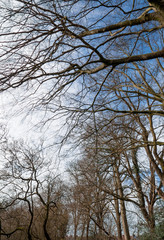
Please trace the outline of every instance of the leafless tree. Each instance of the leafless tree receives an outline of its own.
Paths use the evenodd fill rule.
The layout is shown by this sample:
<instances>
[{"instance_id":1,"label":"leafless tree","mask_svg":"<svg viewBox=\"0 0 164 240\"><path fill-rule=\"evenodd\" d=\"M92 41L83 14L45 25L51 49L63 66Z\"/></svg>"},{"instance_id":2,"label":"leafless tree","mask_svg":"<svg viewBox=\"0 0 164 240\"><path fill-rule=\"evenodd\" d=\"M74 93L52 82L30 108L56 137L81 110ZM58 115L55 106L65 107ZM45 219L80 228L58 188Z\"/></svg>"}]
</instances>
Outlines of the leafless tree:
<instances>
[{"instance_id":1,"label":"leafless tree","mask_svg":"<svg viewBox=\"0 0 164 240\"><path fill-rule=\"evenodd\" d=\"M164 100L163 87L163 58L164 54L163 45L163 0L157 1L144 1L139 2L130 0L126 1L54 1L34 1L18 0L11 4L1 3L3 11L1 19L3 32L0 39L1 45L0 59L1 63L0 78L1 91L22 86L23 97L32 108L41 109L47 114L46 120L53 120L58 117L64 116L68 129L65 134L69 135L74 126L78 125L80 121L86 122L90 118L101 112L105 114L109 112L108 117L109 123L118 116L131 116L138 124L143 134L143 143L150 160L163 185L163 152L161 148L163 142L158 140L157 136L162 127L156 131L155 120L163 121L163 104ZM160 185L158 191L161 197L164 197Z\"/></svg>"},{"instance_id":2,"label":"leafless tree","mask_svg":"<svg viewBox=\"0 0 164 240\"><path fill-rule=\"evenodd\" d=\"M82 158L86 158L83 164L80 164L87 173L82 174L88 176L87 180L89 180L91 185L96 185L96 182L91 174L93 167L89 167L91 159L96 163L96 159L98 159L98 165L105 178L101 186L97 186L102 192L102 190L110 196L113 201L113 205L115 209L115 216L118 232L118 237L121 229L119 222L122 222L124 231L124 235L127 235L127 239L129 239L128 228L130 227L128 221L128 209L126 209L127 204L133 206L138 209L136 213L138 219L144 223L150 231L154 231L156 222L155 219L155 209L157 201L161 196L159 193L159 188L162 191L160 180L145 149L145 146L149 145L153 157L154 157L153 152L154 145L150 143L146 143L143 139L145 133L140 130L140 126L135 119L140 117L134 114L134 119L129 116L125 118L117 119L113 120L109 125L108 120L108 115L103 114L96 118L96 125L91 120L85 133L81 136L84 149L82 153ZM144 124L147 118L145 117L140 119ZM145 127L146 131L149 126L145 123ZM159 146L158 154L161 154Z\"/></svg>"},{"instance_id":3,"label":"leafless tree","mask_svg":"<svg viewBox=\"0 0 164 240\"><path fill-rule=\"evenodd\" d=\"M163 42L164 12L164 0L144 0L140 1L124 0L109 1L105 0L93 1L78 0L62 1L55 0L51 1L45 0L17 0L6 4L1 0L1 25L2 33L0 37L0 89L3 91L20 88L23 93L19 100L24 101L31 109L44 110L46 117L43 121L45 123L63 116L68 128L66 132L67 137L75 126L80 133L79 126L85 131L92 120L94 125L94 134L97 138L99 132L99 146L96 139L94 147L94 156L112 160L116 154L118 165L109 164L115 174L125 170L125 161L130 165L126 167L126 177L132 179L135 190L139 191L138 198L140 208L143 192L140 185L139 175L131 171L142 167L136 165L137 158L131 156L138 147L146 153L146 164L148 161L151 172L149 180L151 197L151 204L155 201L156 193L164 200L163 189L164 182L163 149L163 125L164 85L162 80L164 74L163 59L164 55ZM117 195L120 205L124 201L134 201L126 196L126 191L122 195L118 190ZM103 168L109 169L107 162L103 162ZM126 182L120 179L121 185ZM116 182L118 186L119 176ZM110 137L106 135L110 133Z\"/></svg>"},{"instance_id":4,"label":"leafless tree","mask_svg":"<svg viewBox=\"0 0 164 240\"><path fill-rule=\"evenodd\" d=\"M42 108L50 113L52 118L55 118L55 114L59 109L63 114L67 113L74 118L74 113L78 113L106 111L113 111L119 114L126 113L134 113L163 115L163 87L160 74L163 74L163 68L162 64L164 53L162 42L163 42L163 0L157 1L144 1L138 2L134 0L123 1L119 0L115 1L79 1L75 0L69 1L44 1L40 0L34 1L19 0L9 3L1 2L2 15L1 20L2 35L0 39L1 45L0 60L1 64L0 75L0 81L1 91L22 86L29 96L34 96L35 102L35 106ZM154 104L152 109L142 107L135 110L124 109L121 107L117 107L120 99L113 96L115 89L119 89L125 93L128 91L132 98L137 94L143 96L147 95L151 99L159 104ZM147 67L147 75L151 75L153 71L156 61L158 66L158 81L152 78L138 81L137 74L144 74L142 66L145 63ZM125 82L123 77L121 83L117 83L115 72L121 72L130 77ZM98 100L105 93L103 100L104 104L100 104ZM137 71L133 68L136 63L139 63ZM156 88L150 86L153 80Z\"/></svg>"},{"instance_id":5,"label":"leafless tree","mask_svg":"<svg viewBox=\"0 0 164 240\"><path fill-rule=\"evenodd\" d=\"M63 195L65 191L65 187L59 177L54 175L55 172L50 171L50 162L47 157L45 162L45 154L42 147L34 148L28 146L24 142L16 141L10 143L6 141L1 150L1 154L3 154L4 164L4 169L1 170L1 180L0 184L1 188L1 200L3 199L1 206L2 216L1 214L3 232L1 230L1 236L8 236L12 239L26 239L30 240L35 239L59 239L64 238L67 232L68 222L68 213L66 207L64 204L64 199Z\"/></svg>"}]
</instances>

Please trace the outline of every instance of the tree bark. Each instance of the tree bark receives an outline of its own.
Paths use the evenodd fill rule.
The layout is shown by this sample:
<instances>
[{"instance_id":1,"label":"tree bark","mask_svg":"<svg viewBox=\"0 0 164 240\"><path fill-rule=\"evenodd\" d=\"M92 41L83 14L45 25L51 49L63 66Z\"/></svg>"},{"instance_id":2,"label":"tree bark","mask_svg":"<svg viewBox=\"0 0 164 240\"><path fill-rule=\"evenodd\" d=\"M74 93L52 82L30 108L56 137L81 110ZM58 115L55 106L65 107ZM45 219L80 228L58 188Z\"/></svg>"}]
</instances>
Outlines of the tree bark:
<instances>
[{"instance_id":1,"label":"tree bark","mask_svg":"<svg viewBox=\"0 0 164 240\"><path fill-rule=\"evenodd\" d=\"M120 215L119 204L119 200L117 199L115 199L115 204L116 218L117 232L118 236L118 240L122 240L122 231L121 226Z\"/></svg>"},{"instance_id":2,"label":"tree bark","mask_svg":"<svg viewBox=\"0 0 164 240\"><path fill-rule=\"evenodd\" d=\"M163 19L161 20L163 24L164 22L164 0L148 0L148 2L160 12L161 16Z\"/></svg>"},{"instance_id":3,"label":"tree bark","mask_svg":"<svg viewBox=\"0 0 164 240\"><path fill-rule=\"evenodd\" d=\"M120 206L121 214L123 229L125 237L125 240L130 240L130 236L128 224L127 220L126 211L124 200L120 199ZM115 165L116 178L117 182L118 191L121 198L123 198L123 190L121 182L120 175L118 168L118 167L119 166Z\"/></svg>"}]
</instances>

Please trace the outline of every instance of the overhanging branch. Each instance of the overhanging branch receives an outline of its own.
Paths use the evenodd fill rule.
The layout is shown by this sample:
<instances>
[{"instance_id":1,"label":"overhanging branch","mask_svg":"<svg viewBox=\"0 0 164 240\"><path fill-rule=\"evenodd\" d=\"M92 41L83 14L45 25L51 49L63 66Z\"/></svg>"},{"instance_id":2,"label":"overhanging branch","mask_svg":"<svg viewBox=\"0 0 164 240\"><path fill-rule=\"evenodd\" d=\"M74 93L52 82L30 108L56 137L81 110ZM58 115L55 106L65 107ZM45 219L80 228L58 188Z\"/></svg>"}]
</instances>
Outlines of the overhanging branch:
<instances>
[{"instance_id":1,"label":"overhanging branch","mask_svg":"<svg viewBox=\"0 0 164 240\"><path fill-rule=\"evenodd\" d=\"M120 22L116 24L109 25L109 26L97 29L90 30L82 32L82 33L78 36L83 37L95 34L104 33L110 31L115 30L129 26L134 26L142 24L146 22L153 21L151 20L159 21L160 15L159 17L159 13L155 12L151 13L143 15L140 17L136 19L128 20L121 22Z\"/></svg>"}]
</instances>

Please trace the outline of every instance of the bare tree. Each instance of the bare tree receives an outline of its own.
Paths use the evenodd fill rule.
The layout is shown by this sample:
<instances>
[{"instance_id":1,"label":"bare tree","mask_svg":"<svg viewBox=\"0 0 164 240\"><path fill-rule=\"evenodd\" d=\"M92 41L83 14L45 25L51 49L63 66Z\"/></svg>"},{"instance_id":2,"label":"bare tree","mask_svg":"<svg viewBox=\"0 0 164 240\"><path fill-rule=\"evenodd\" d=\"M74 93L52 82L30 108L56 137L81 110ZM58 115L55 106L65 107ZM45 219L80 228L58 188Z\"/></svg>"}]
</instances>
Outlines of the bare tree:
<instances>
[{"instance_id":1,"label":"bare tree","mask_svg":"<svg viewBox=\"0 0 164 240\"><path fill-rule=\"evenodd\" d=\"M140 130L140 125L137 120L133 120L137 118L141 120L145 125L144 129L149 129L149 125L147 123L147 117L140 117L134 114L134 119L129 116L129 117L119 119L117 118L109 124L108 121L108 115L103 114L96 118L96 125L91 120L85 133L80 137L83 139L84 150L81 157L88 156L85 164L89 164L92 158L94 163L98 159L98 164L101 171L106 177L101 186L96 186L102 191L103 191L109 195L113 201L113 204L115 208L115 215L118 232L118 236L121 236L121 227L119 222L121 222L127 239L130 238L128 231L129 225L128 216L128 209L126 209L127 204L138 209L136 213L134 210L134 213L140 221L144 222L144 224L149 230L153 232L156 224L154 211L157 201L161 196L159 192L160 187L162 193L161 183L157 173L155 170L145 149L149 145L151 154L154 160L156 160L154 154L153 155L154 144L143 141L145 133ZM93 185L97 183L91 176L92 166L88 178ZM159 145L157 151L159 155L162 153ZM159 137L161 132L157 132ZM83 168L84 164L80 164ZM86 167L86 173L88 167ZM160 125L158 125L159 129Z\"/></svg>"},{"instance_id":2,"label":"bare tree","mask_svg":"<svg viewBox=\"0 0 164 240\"><path fill-rule=\"evenodd\" d=\"M120 88L124 83L129 88L128 82L123 81L118 85L110 79L115 78L114 72L121 71L132 76L133 68L133 64L139 62L152 65L157 61L161 74L163 71L162 60L164 53L162 42L164 38L162 34L164 21L163 18L163 1L144 1L139 2L130 0L126 1L108 1L104 0L100 1L59 1L55 0L51 1L44 1L40 0L34 1L18 0L10 4L1 3L1 8L4 10L1 18L1 27L3 31L0 38L1 46L0 59L1 63L0 78L1 91L12 88L16 88L22 85L29 96L37 97L36 105L51 113L52 118L55 117L56 111L60 110L64 115L67 111L71 117L73 112L82 112L113 111L119 113L135 113L163 115L163 109L156 105L150 110L148 107L135 110L129 110L116 107L119 102L119 98L111 101L115 87ZM160 93L157 88L152 90L149 80L138 82L136 76L130 78L131 92L135 93L139 92L144 97L146 93L150 99L153 99L163 106L163 86L160 87ZM99 104L98 100L106 89L106 83L108 88L108 96L105 105ZM70 89L75 89L78 84L78 90L74 92Z\"/></svg>"},{"instance_id":3,"label":"bare tree","mask_svg":"<svg viewBox=\"0 0 164 240\"><path fill-rule=\"evenodd\" d=\"M124 0L109 1L105 0L95 1L72 0L68 1L28 0L17 0L9 4L1 3L1 25L2 33L0 37L0 90L5 91L21 87L22 95L19 100L24 101L31 109L43 110L46 116L43 121L44 125L48 120L52 121L59 117L63 117L68 127L65 135L69 136L75 126L79 134L87 129L91 119L94 124L93 131L95 135L94 156L104 158L103 167L105 173L105 167L113 169L112 173L117 175L116 179L117 187L121 189L125 182L119 175L120 171L125 170L125 179L131 178L133 185L140 194L136 194L137 200L133 201L125 191L121 192L109 189L108 192L119 200L115 206L119 203L122 208L122 215L125 215L123 208L124 201L134 202L139 208L144 206L141 200L146 199L141 188L142 183L139 174L134 174L133 170L141 169L135 157L129 157L129 152L133 149L141 149L146 152L146 160L149 164L151 173L149 182L151 199L149 206L152 205L147 213L153 212L153 205L157 195L164 199L163 190L164 181L163 150L163 122L164 86L162 81L164 73L163 61L164 53L163 45L164 7L163 0L144 0L140 1ZM117 154L119 165L114 165L113 158ZM47 202L40 197L42 204L47 207ZM98 146L97 134L99 134L100 141ZM125 160L129 166L125 168ZM107 158L110 162L110 167L107 163ZM34 171L30 177L35 177ZM34 219L31 213L31 222ZM45 235L47 230L45 222ZM83 130L78 130L79 125ZM29 190L31 185L27 184Z\"/></svg>"},{"instance_id":4,"label":"bare tree","mask_svg":"<svg viewBox=\"0 0 164 240\"><path fill-rule=\"evenodd\" d=\"M76 211L80 213L77 217L79 221L77 226L77 230L76 235L80 230L80 224L82 224L82 237L86 237L86 239L90 239L93 235L94 239L113 239L114 235L111 228L115 228L113 223L114 221L110 211L110 199L109 195L105 193L102 189L102 185L104 184L106 174L103 174L100 169L98 163L96 163L90 159L86 159L80 161L74 165L70 166L69 172L73 181L73 187L72 187L74 194L71 199L74 201L76 200Z\"/></svg>"},{"instance_id":5,"label":"bare tree","mask_svg":"<svg viewBox=\"0 0 164 240\"><path fill-rule=\"evenodd\" d=\"M8 236L15 240L16 235L18 239L26 239L30 240L35 239L46 239L48 240L65 238L67 232L68 222L68 213L64 203L64 199L63 195L65 191L65 187L59 177L54 175L49 169L50 165L50 162L47 157L45 164L44 153L42 146L35 149L26 145L24 142L16 141L12 143L6 142L3 146L1 153L3 153L4 163L4 169L1 170L1 198L4 199L1 205L2 215L1 217L2 221L2 225L3 233L1 230L1 236Z\"/></svg>"},{"instance_id":6,"label":"bare tree","mask_svg":"<svg viewBox=\"0 0 164 240\"><path fill-rule=\"evenodd\" d=\"M50 120L52 121L58 117L64 116L67 126L66 135L68 136L74 127L83 121L87 123L88 118L96 118L98 113L101 112L108 116L109 123L117 117L130 116L137 122L143 134L142 141L150 161L161 181L157 192L163 197L162 187L163 181L163 151L161 151L162 141L158 141L157 135L163 128L156 130L155 120L163 121L163 104L164 100L163 87L163 58L164 54L163 45L163 1L116 1L44 1L40 0L36 1L17 0L14 5L1 3L3 11L1 19L3 32L0 39L1 45L0 59L1 63L0 78L1 91L21 86L24 91L22 99L27 99L27 103L30 107L44 110L46 117L43 121Z\"/></svg>"}]
</instances>

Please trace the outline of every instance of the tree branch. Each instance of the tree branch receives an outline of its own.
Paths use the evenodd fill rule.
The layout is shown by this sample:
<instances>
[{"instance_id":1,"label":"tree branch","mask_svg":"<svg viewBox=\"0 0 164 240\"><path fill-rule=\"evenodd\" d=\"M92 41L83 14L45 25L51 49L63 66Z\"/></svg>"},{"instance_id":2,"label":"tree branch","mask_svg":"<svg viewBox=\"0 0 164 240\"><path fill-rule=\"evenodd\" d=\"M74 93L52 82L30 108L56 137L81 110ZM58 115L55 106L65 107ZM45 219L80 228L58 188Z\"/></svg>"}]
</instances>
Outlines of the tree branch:
<instances>
[{"instance_id":1,"label":"tree branch","mask_svg":"<svg viewBox=\"0 0 164 240\"><path fill-rule=\"evenodd\" d=\"M136 19L128 20L121 22L120 22L116 24L109 25L109 26L97 29L90 30L82 32L82 33L78 36L83 37L95 34L104 33L110 31L115 30L129 26L134 26L142 24L146 22L153 21L151 20L160 21L158 20L162 17L158 15L160 14L156 12L154 12L152 13L146 14Z\"/></svg>"}]
</instances>

